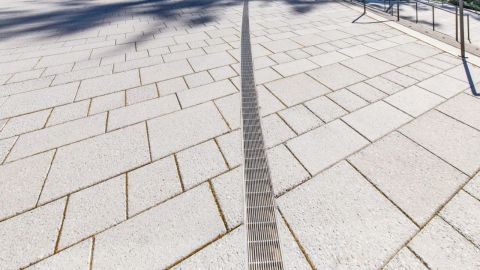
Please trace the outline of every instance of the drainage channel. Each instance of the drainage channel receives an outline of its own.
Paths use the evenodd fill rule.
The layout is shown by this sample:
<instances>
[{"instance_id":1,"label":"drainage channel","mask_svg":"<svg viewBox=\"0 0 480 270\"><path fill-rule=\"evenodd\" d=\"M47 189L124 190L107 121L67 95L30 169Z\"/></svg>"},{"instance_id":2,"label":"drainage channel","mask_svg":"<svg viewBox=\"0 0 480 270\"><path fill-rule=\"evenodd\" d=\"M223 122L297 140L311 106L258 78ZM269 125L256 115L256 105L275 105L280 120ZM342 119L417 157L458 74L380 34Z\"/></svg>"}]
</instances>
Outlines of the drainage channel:
<instances>
[{"instance_id":1,"label":"drainage channel","mask_svg":"<svg viewBox=\"0 0 480 270\"><path fill-rule=\"evenodd\" d=\"M282 270L283 266L275 212L275 200L264 143L260 119L257 93L255 87L250 39L248 0L244 0L241 39L241 95L242 141L244 157L244 222L246 226L247 262L247 270Z\"/></svg>"}]
</instances>

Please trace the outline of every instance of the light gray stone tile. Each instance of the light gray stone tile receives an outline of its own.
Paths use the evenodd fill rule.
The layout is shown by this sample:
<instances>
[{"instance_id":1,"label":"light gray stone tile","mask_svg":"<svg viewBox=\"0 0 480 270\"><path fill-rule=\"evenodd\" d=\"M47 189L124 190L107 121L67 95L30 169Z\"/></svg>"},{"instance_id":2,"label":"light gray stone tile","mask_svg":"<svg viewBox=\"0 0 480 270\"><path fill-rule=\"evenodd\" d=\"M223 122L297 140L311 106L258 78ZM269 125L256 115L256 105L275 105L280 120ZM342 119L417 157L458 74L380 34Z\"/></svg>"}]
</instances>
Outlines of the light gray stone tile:
<instances>
[{"instance_id":1,"label":"light gray stone tile","mask_svg":"<svg viewBox=\"0 0 480 270\"><path fill-rule=\"evenodd\" d=\"M311 174L315 174L319 172L363 147L369 143L362 137L352 129L339 120L337 120L322 126L295 138L287 142L287 146Z\"/></svg>"},{"instance_id":2,"label":"light gray stone tile","mask_svg":"<svg viewBox=\"0 0 480 270\"><path fill-rule=\"evenodd\" d=\"M298 106L291 107L278 113L283 120L298 134L300 134L317 127L324 123L310 111L302 105L296 105Z\"/></svg>"},{"instance_id":3,"label":"light gray stone tile","mask_svg":"<svg viewBox=\"0 0 480 270\"><path fill-rule=\"evenodd\" d=\"M187 256L225 232L225 228L219 214L213 197L206 183L135 217L101 234L96 237L94 252L93 269L141 269L166 268L183 258ZM145 245L146 241L150 244Z\"/></svg>"},{"instance_id":4,"label":"light gray stone tile","mask_svg":"<svg viewBox=\"0 0 480 270\"><path fill-rule=\"evenodd\" d=\"M82 61L89 59L91 51L89 50L82 50L84 51L80 51L62 54L43 57L40 60L36 66L37 68L46 67L71 63Z\"/></svg>"},{"instance_id":5,"label":"light gray stone tile","mask_svg":"<svg viewBox=\"0 0 480 270\"><path fill-rule=\"evenodd\" d=\"M76 81L78 81L90 78L98 77L112 74L113 68L111 65L106 65L108 66L104 66L93 68L79 70L67 73L58 74L52 83L52 85L57 85L71 82Z\"/></svg>"},{"instance_id":6,"label":"light gray stone tile","mask_svg":"<svg viewBox=\"0 0 480 270\"><path fill-rule=\"evenodd\" d=\"M391 81L404 87L408 87L418 82L417 80L407 76L403 74L396 71L392 71L382 75L382 77L383 77Z\"/></svg>"},{"instance_id":7,"label":"light gray stone tile","mask_svg":"<svg viewBox=\"0 0 480 270\"><path fill-rule=\"evenodd\" d=\"M43 72L43 76L47 76L59 74L72 71L73 65L72 63L68 63L70 64L66 64L55 66L47 67L44 73Z\"/></svg>"},{"instance_id":8,"label":"light gray stone tile","mask_svg":"<svg viewBox=\"0 0 480 270\"><path fill-rule=\"evenodd\" d=\"M231 55L226 52L221 52L219 53L211 54L202 56L198 56L190 58L188 60L196 72L215 68L220 67L238 62Z\"/></svg>"},{"instance_id":9,"label":"light gray stone tile","mask_svg":"<svg viewBox=\"0 0 480 270\"><path fill-rule=\"evenodd\" d=\"M385 101L389 103L399 109L411 115L412 116L416 117L435 107L437 105L445 100L441 97L416 86L412 86L386 98Z\"/></svg>"},{"instance_id":10,"label":"light gray stone tile","mask_svg":"<svg viewBox=\"0 0 480 270\"><path fill-rule=\"evenodd\" d=\"M151 85L147 85L127 90L126 93L126 97L127 105L131 105L137 103L148 100L159 97L158 96L158 94L157 89L155 84L149 84Z\"/></svg>"},{"instance_id":11,"label":"light gray stone tile","mask_svg":"<svg viewBox=\"0 0 480 270\"><path fill-rule=\"evenodd\" d=\"M48 120L47 126L51 126L78 119L87 116L90 103L89 99L84 101L77 102L57 107L54 108Z\"/></svg>"},{"instance_id":12,"label":"light gray stone tile","mask_svg":"<svg viewBox=\"0 0 480 270\"><path fill-rule=\"evenodd\" d=\"M225 158L228 164L231 168L239 165L243 162L242 155L242 146L241 135L240 130L236 130L216 138L221 151Z\"/></svg>"},{"instance_id":13,"label":"light gray stone tile","mask_svg":"<svg viewBox=\"0 0 480 270\"><path fill-rule=\"evenodd\" d=\"M254 71L255 73L255 82L257 85L276 80L282 78L282 76L280 75L270 67L265 67L267 68L258 69Z\"/></svg>"},{"instance_id":14,"label":"light gray stone tile","mask_svg":"<svg viewBox=\"0 0 480 270\"><path fill-rule=\"evenodd\" d=\"M341 62L344 65L358 72L359 73L371 78L389 71L396 69L396 67L392 65L367 55L356 57L356 58L346 60Z\"/></svg>"},{"instance_id":15,"label":"light gray stone tile","mask_svg":"<svg viewBox=\"0 0 480 270\"><path fill-rule=\"evenodd\" d=\"M126 213L125 174L76 193L72 194L69 199L59 243L59 248L63 248L71 245L83 239L112 226L126 219Z\"/></svg>"},{"instance_id":16,"label":"light gray stone tile","mask_svg":"<svg viewBox=\"0 0 480 270\"><path fill-rule=\"evenodd\" d=\"M471 176L480 168L480 160L477 158L480 154L480 132L461 123L437 111L432 111L413 121L407 125L401 128L401 132L407 136L465 173Z\"/></svg>"},{"instance_id":17,"label":"light gray stone tile","mask_svg":"<svg viewBox=\"0 0 480 270\"><path fill-rule=\"evenodd\" d=\"M412 42L410 43L402 44L402 45L395 47L399 50L415 55L415 56L424 58L432 56L441 52L443 52L441 50L422 42L423 43L417 42Z\"/></svg>"},{"instance_id":18,"label":"light gray stone tile","mask_svg":"<svg viewBox=\"0 0 480 270\"><path fill-rule=\"evenodd\" d=\"M147 138L147 134L144 123L115 131L66 146L58 149L51 169L45 184L40 200L42 203L78 190L99 182L147 163L150 161Z\"/></svg>"},{"instance_id":19,"label":"light gray stone tile","mask_svg":"<svg viewBox=\"0 0 480 270\"><path fill-rule=\"evenodd\" d=\"M329 122L342 116L348 113L348 112L338 105L326 97L320 97L313 100L306 102L305 105L315 114L321 119L325 122Z\"/></svg>"},{"instance_id":20,"label":"light gray stone tile","mask_svg":"<svg viewBox=\"0 0 480 270\"><path fill-rule=\"evenodd\" d=\"M43 128L47 120L51 110L46 110L15 117L8 120L3 128L0 133L0 138L6 138L14 136L35 130Z\"/></svg>"},{"instance_id":21,"label":"light gray stone tile","mask_svg":"<svg viewBox=\"0 0 480 270\"><path fill-rule=\"evenodd\" d=\"M193 88L187 91L179 92L178 97L180 103L183 108L188 107L202 103L211 100L237 92L236 88L228 79L223 81L215 82L210 84Z\"/></svg>"},{"instance_id":22,"label":"light gray stone tile","mask_svg":"<svg viewBox=\"0 0 480 270\"><path fill-rule=\"evenodd\" d=\"M346 89L342 89L329 94L328 93L328 97L341 106L347 110L351 112L356 110L369 104L368 103L368 102L359 97L348 90Z\"/></svg>"},{"instance_id":23,"label":"light gray stone tile","mask_svg":"<svg viewBox=\"0 0 480 270\"><path fill-rule=\"evenodd\" d=\"M76 270L88 270L90 266L90 255L93 243L91 239L87 239L76 245L62 251L25 269L28 270L61 270L65 269Z\"/></svg>"},{"instance_id":24,"label":"light gray stone tile","mask_svg":"<svg viewBox=\"0 0 480 270\"><path fill-rule=\"evenodd\" d=\"M442 210L440 213L441 217L455 228L467 238L471 240L477 247L480 246L480 201L465 192L461 190L453 198Z\"/></svg>"},{"instance_id":25,"label":"light gray stone tile","mask_svg":"<svg viewBox=\"0 0 480 270\"><path fill-rule=\"evenodd\" d=\"M281 52L280 53L276 53L268 56L269 57L274 61L279 64L289 62L296 60L295 59L285 53Z\"/></svg>"},{"instance_id":26,"label":"light gray stone tile","mask_svg":"<svg viewBox=\"0 0 480 270\"><path fill-rule=\"evenodd\" d=\"M466 191L470 194L474 196L478 199L480 200L480 174L478 174L478 175L469 181L467 185L465 185L464 190Z\"/></svg>"},{"instance_id":27,"label":"light gray stone tile","mask_svg":"<svg viewBox=\"0 0 480 270\"><path fill-rule=\"evenodd\" d=\"M265 147L269 148L285 141L296 136L296 134L282 121L278 115L273 114L261 119Z\"/></svg>"},{"instance_id":28,"label":"light gray stone tile","mask_svg":"<svg viewBox=\"0 0 480 270\"><path fill-rule=\"evenodd\" d=\"M201 72L195 73L190 75L186 75L185 78L186 83L188 84L189 88L191 88L207 84L214 82L212 78L207 71L203 71Z\"/></svg>"},{"instance_id":29,"label":"light gray stone tile","mask_svg":"<svg viewBox=\"0 0 480 270\"><path fill-rule=\"evenodd\" d=\"M398 72L405 75L413 78L417 80L422 81L427 79L432 76L430 75L432 74L417 69L410 66L407 66L397 69Z\"/></svg>"},{"instance_id":30,"label":"light gray stone tile","mask_svg":"<svg viewBox=\"0 0 480 270\"><path fill-rule=\"evenodd\" d=\"M344 60L349 59L349 57L336 51L332 51L334 52L323 53L325 54L319 54L309 58L308 59L313 62L320 66L325 66L339 62L343 61Z\"/></svg>"},{"instance_id":31,"label":"light gray stone tile","mask_svg":"<svg viewBox=\"0 0 480 270\"><path fill-rule=\"evenodd\" d=\"M104 113L85 118L50 127L22 135L19 137L8 158L9 161L14 160L34 154L59 147L68 144L101 134L105 132L106 119L107 115Z\"/></svg>"},{"instance_id":32,"label":"light gray stone tile","mask_svg":"<svg viewBox=\"0 0 480 270\"><path fill-rule=\"evenodd\" d=\"M459 269L472 270L480 268L480 249L477 248L470 242L461 235L452 227L440 218L436 217L409 243L409 247L430 267L433 269Z\"/></svg>"},{"instance_id":33,"label":"light gray stone tile","mask_svg":"<svg viewBox=\"0 0 480 270\"><path fill-rule=\"evenodd\" d=\"M17 139L17 137L11 137L11 138L0 140L0 164L3 162L10 151L10 150Z\"/></svg>"},{"instance_id":34,"label":"light gray stone tile","mask_svg":"<svg viewBox=\"0 0 480 270\"><path fill-rule=\"evenodd\" d=\"M9 97L0 108L0 118L6 118L40 110L65 104L72 102L78 89L78 83L72 83L68 84L62 85L36 90L12 96Z\"/></svg>"},{"instance_id":35,"label":"light gray stone tile","mask_svg":"<svg viewBox=\"0 0 480 270\"><path fill-rule=\"evenodd\" d=\"M179 77L181 78L176 78L158 82L156 84L158 88L160 96L163 96L189 89L188 88L188 87L184 79L185 78Z\"/></svg>"},{"instance_id":36,"label":"light gray stone tile","mask_svg":"<svg viewBox=\"0 0 480 270\"><path fill-rule=\"evenodd\" d=\"M174 78L193 73L192 69L186 60L181 60L179 61L171 62L157 65L140 69L140 73L142 82L142 84L147 84Z\"/></svg>"},{"instance_id":37,"label":"light gray stone tile","mask_svg":"<svg viewBox=\"0 0 480 270\"><path fill-rule=\"evenodd\" d=\"M348 268L348 269L379 268L415 233L416 227L399 211L346 162L341 162L328 170L278 199L278 204L287 221L313 263L319 269Z\"/></svg>"},{"instance_id":38,"label":"light gray stone tile","mask_svg":"<svg viewBox=\"0 0 480 270\"><path fill-rule=\"evenodd\" d=\"M57 237L60 230L66 199L61 199L22 214L0 223L0 241L2 244L2 248L0 248L0 262L3 268L7 270L14 269L18 269L26 266L43 258L53 254Z\"/></svg>"},{"instance_id":39,"label":"light gray stone tile","mask_svg":"<svg viewBox=\"0 0 480 270\"><path fill-rule=\"evenodd\" d=\"M327 88L310 77L304 74L299 74L287 78L281 79L264 85L268 88L284 103L288 106L295 105L302 102L325 94L330 92Z\"/></svg>"},{"instance_id":40,"label":"light gray stone tile","mask_svg":"<svg viewBox=\"0 0 480 270\"><path fill-rule=\"evenodd\" d=\"M240 104L241 98L239 93L221 98L214 101L220 112L227 123L232 130L240 128Z\"/></svg>"},{"instance_id":41,"label":"light gray stone tile","mask_svg":"<svg viewBox=\"0 0 480 270\"><path fill-rule=\"evenodd\" d=\"M411 54L400 50L397 47L384 50L371 53L370 55L393 65L400 67L416 62L420 60L420 58L415 56Z\"/></svg>"},{"instance_id":42,"label":"light gray stone tile","mask_svg":"<svg viewBox=\"0 0 480 270\"><path fill-rule=\"evenodd\" d=\"M176 98L173 94L168 96L162 97L146 101L132 105L116 109L109 112L108 123L108 130L112 130L156 117L179 110L180 107Z\"/></svg>"},{"instance_id":43,"label":"light gray stone tile","mask_svg":"<svg viewBox=\"0 0 480 270\"><path fill-rule=\"evenodd\" d=\"M432 92L442 96L446 98L449 98L467 89L468 85L467 83L458 80L442 74L433 77L427 80L421 82L417 85Z\"/></svg>"},{"instance_id":44,"label":"light gray stone tile","mask_svg":"<svg viewBox=\"0 0 480 270\"><path fill-rule=\"evenodd\" d=\"M449 70L445 72L445 75L447 75L467 83L469 82L469 79L466 72L465 67L464 65L458 65L458 66ZM472 64L467 62L468 69L470 76L475 83L480 82L480 68ZM439 62L446 63L442 61L441 61L437 61Z\"/></svg>"},{"instance_id":45,"label":"light gray stone tile","mask_svg":"<svg viewBox=\"0 0 480 270\"><path fill-rule=\"evenodd\" d=\"M308 179L310 176L308 173L295 158L287 148L282 144L268 150L267 153L271 175L271 179L274 191L276 195L283 193L304 181Z\"/></svg>"},{"instance_id":46,"label":"light gray stone tile","mask_svg":"<svg viewBox=\"0 0 480 270\"><path fill-rule=\"evenodd\" d=\"M299 59L301 60L296 60L291 62L283 63L272 67L283 76L285 77L300 73L303 73L310 70L317 68L318 66L310 61L306 59Z\"/></svg>"},{"instance_id":47,"label":"light gray stone tile","mask_svg":"<svg viewBox=\"0 0 480 270\"><path fill-rule=\"evenodd\" d=\"M355 71L337 63L319 68L308 72L308 74L328 87L333 90L337 90L339 89L366 79L366 77Z\"/></svg>"},{"instance_id":48,"label":"light gray stone tile","mask_svg":"<svg viewBox=\"0 0 480 270\"><path fill-rule=\"evenodd\" d=\"M349 158L356 168L371 181L389 198L418 224L422 226L434 215L467 180L467 176L462 173L399 133L392 133L384 138Z\"/></svg>"},{"instance_id":49,"label":"light gray stone tile","mask_svg":"<svg viewBox=\"0 0 480 270\"><path fill-rule=\"evenodd\" d=\"M216 68L209 70L210 75L212 76L215 81L217 81L233 77L238 76L238 74L229 66L226 66L222 67Z\"/></svg>"},{"instance_id":50,"label":"light gray stone tile","mask_svg":"<svg viewBox=\"0 0 480 270\"><path fill-rule=\"evenodd\" d=\"M343 117L341 118L363 135L372 141L381 137L394 130L412 119L411 117L382 101L377 102L372 104Z\"/></svg>"},{"instance_id":51,"label":"light gray stone tile","mask_svg":"<svg viewBox=\"0 0 480 270\"><path fill-rule=\"evenodd\" d=\"M212 180L212 184L221 209L223 213L228 227L233 228L239 224L243 223L243 179L243 167L240 166L232 170L217 177Z\"/></svg>"},{"instance_id":52,"label":"light gray stone tile","mask_svg":"<svg viewBox=\"0 0 480 270\"><path fill-rule=\"evenodd\" d=\"M18 72L27 71L32 69L37 63L39 59L40 58L33 58L29 59L19 60L12 62L8 62L0 63L0 75L6 74L10 74Z\"/></svg>"},{"instance_id":53,"label":"light gray stone tile","mask_svg":"<svg viewBox=\"0 0 480 270\"><path fill-rule=\"evenodd\" d=\"M300 48L303 47L299 44L294 42L294 41L287 39L282 39L284 40L279 40L261 43L262 47L263 46L274 53L277 53L291 50Z\"/></svg>"},{"instance_id":54,"label":"light gray stone tile","mask_svg":"<svg viewBox=\"0 0 480 270\"><path fill-rule=\"evenodd\" d=\"M0 177L2 180L0 184L0 190L3 194L0 200L0 220L17 214L34 207L36 203L46 176L50 167L53 155L53 151L48 152L10 163L0 166Z\"/></svg>"},{"instance_id":55,"label":"light gray stone tile","mask_svg":"<svg viewBox=\"0 0 480 270\"><path fill-rule=\"evenodd\" d=\"M404 247L397 253L383 269L388 270L428 270L428 269L408 248Z\"/></svg>"},{"instance_id":56,"label":"light gray stone tile","mask_svg":"<svg viewBox=\"0 0 480 270\"><path fill-rule=\"evenodd\" d=\"M212 139L206 142L192 147L177 153L177 158L179 169L185 189L189 189L227 170L228 170L227 166L216 144Z\"/></svg>"},{"instance_id":57,"label":"light gray stone tile","mask_svg":"<svg viewBox=\"0 0 480 270\"><path fill-rule=\"evenodd\" d=\"M359 96L369 102L373 102L377 101L386 97L386 94L372 86L363 82L353 85L349 86L348 89L349 90L355 94Z\"/></svg>"},{"instance_id":58,"label":"light gray stone tile","mask_svg":"<svg viewBox=\"0 0 480 270\"><path fill-rule=\"evenodd\" d=\"M35 70L20 72L21 73L16 73L9 79L9 83L19 82L29 80L36 79L40 77L44 70L45 69L35 69Z\"/></svg>"},{"instance_id":59,"label":"light gray stone tile","mask_svg":"<svg viewBox=\"0 0 480 270\"><path fill-rule=\"evenodd\" d=\"M94 114L104 112L125 106L125 92L121 91L123 92L118 92L106 95L93 98L91 102L89 114L91 115Z\"/></svg>"},{"instance_id":60,"label":"light gray stone tile","mask_svg":"<svg viewBox=\"0 0 480 270\"><path fill-rule=\"evenodd\" d=\"M477 116L480 115L480 100L474 97L465 94L461 94L440 105L438 108L440 111L471 126L480 130L480 118Z\"/></svg>"},{"instance_id":61,"label":"light gray stone tile","mask_svg":"<svg viewBox=\"0 0 480 270\"><path fill-rule=\"evenodd\" d=\"M149 136L152 155L152 159L157 159L217 136L227 132L228 128L213 103L206 103L191 108L185 109L175 113L167 115L148 121Z\"/></svg>"},{"instance_id":62,"label":"light gray stone tile","mask_svg":"<svg viewBox=\"0 0 480 270\"><path fill-rule=\"evenodd\" d=\"M356 57L371 53L371 52L375 52L375 50L369 47L362 45L357 45L351 47L339 50L339 52L350 57Z\"/></svg>"},{"instance_id":63,"label":"light gray stone tile","mask_svg":"<svg viewBox=\"0 0 480 270\"><path fill-rule=\"evenodd\" d=\"M165 54L164 53L163 58L167 63L170 62L175 61L183 59L186 59L197 56L205 55L205 51L199 48L197 49L195 49L183 51L174 52L169 54Z\"/></svg>"},{"instance_id":64,"label":"light gray stone tile","mask_svg":"<svg viewBox=\"0 0 480 270\"><path fill-rule=\"evenodd\" d=\"M403 89L403 87L385 78L379 76L373 78L366 81L365 82L370 85L390 95L395 93L402 89Z\"/></svg>"},{"instance_id":65,"label":"light gray stone tile","mask_svg":"<svg viewBox=\"0 0 480 270\"><path fill-rule=\"evenodd\" d=\"M114 64L114 71L117 72L121 72L134 69L151 66L163 63L163 60L162 56L150 56L152 57L147 57L128 61Z\"/></svg>"},{"instance_id":66,"label":"light gray stone tile","mask_svg":"<svg viewBox=\"0 0 480 270\"><path fill-rule=\"evenodd\" d=\"M140 212L145 210L182 192L182 189L179 177L177 173L177 166L172 155L128 173L128 216L136 215Z\"/></svg>"},{"instance_id":67,"label":"light gray stone tile","mask_svg":"<svg viewBox=\"0 0 480 270\"><path fill-rule=\"evenodd\" d=\"M76 100L80 100L112 93L135 87L140 86L140 80L137 69L130 71L103 76L82 81L77 95Z\"/></svg>"}]
</instances>

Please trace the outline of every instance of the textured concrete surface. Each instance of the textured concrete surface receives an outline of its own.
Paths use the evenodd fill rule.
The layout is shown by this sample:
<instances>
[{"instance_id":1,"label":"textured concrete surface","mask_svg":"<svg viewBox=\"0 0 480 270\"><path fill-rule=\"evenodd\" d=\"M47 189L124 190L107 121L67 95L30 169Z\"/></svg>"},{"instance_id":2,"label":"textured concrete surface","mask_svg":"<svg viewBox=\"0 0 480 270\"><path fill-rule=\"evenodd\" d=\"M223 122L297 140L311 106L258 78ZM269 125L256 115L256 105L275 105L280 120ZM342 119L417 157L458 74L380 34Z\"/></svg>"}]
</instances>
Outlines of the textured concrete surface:
<instances>
[{"instance_id":1,"label":"textured concrete surface","mask_svg":"<svg viewBox=\"0 0 480 270\"><path fill-rule=\"evenodd\" d=\"M0 269L241 269L244 265L244 249L242 151L240 116L240 41L242 0L157 1L113 0L37 1L7 0L0 3L0 244ZM285 269L480 269L480 231L480 117L480 68L467 62L468 72L460 59L424 39L399 31L388 23L364 16L352 22L362 14L343 1L251 1L250 6L251 42L262 124L278 210L277 214Z\"/></svg>"}]
</instances>

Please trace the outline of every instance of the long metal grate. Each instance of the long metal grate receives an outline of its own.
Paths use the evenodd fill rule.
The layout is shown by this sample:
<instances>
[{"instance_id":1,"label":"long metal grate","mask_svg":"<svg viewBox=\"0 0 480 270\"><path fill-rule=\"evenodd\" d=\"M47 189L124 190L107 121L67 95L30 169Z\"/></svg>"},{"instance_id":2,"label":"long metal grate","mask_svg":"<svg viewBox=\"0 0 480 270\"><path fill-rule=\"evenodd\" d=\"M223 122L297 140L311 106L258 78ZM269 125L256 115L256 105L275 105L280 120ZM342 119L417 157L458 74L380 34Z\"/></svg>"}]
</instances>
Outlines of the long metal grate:
<instances>
[{"instance_id":1,"label":"long metal grate","mask_svg":"<svg viewBox=\"0 0 480 270\"><path fill-rule=\"evenodd\" d=\"M265 150L260 118L257 94L255 87L250 39L248 5L248 0L245 0L243 9L241 43L241 96L242 100L241 107L244 162L244 177L245 213L244 218L247 236L247 269L254 270L282 270L283 266L275 214L275 201L267 158Z\"/></svg>"}]
</instances>

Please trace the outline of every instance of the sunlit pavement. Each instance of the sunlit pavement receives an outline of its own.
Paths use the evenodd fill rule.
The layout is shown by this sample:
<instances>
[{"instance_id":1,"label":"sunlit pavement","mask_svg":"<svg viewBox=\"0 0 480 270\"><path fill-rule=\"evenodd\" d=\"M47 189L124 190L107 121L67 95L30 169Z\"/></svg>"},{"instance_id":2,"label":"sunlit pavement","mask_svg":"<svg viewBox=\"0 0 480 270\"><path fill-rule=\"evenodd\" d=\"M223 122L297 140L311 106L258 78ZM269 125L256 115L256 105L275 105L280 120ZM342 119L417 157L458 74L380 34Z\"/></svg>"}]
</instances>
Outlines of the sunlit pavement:
<instances>
[{"instance_id":1,"label":"sunlit pavement","mask_svg":"<svg viewBox=\"0 0 480 270\"><path fill-rule=\"evenodd\" d=\"M241 1L147 1L5 1L0 2L0 244L0 269L243 269L245 260L239 96ZM468 63L468 75L460 58L367 16L362 15L345 2L251 1L250 21L256 80L271 171L279 209L278 222L285 269L480 269L480 110L479 88L480 68Z\"/></svg>"}]
</instances>

